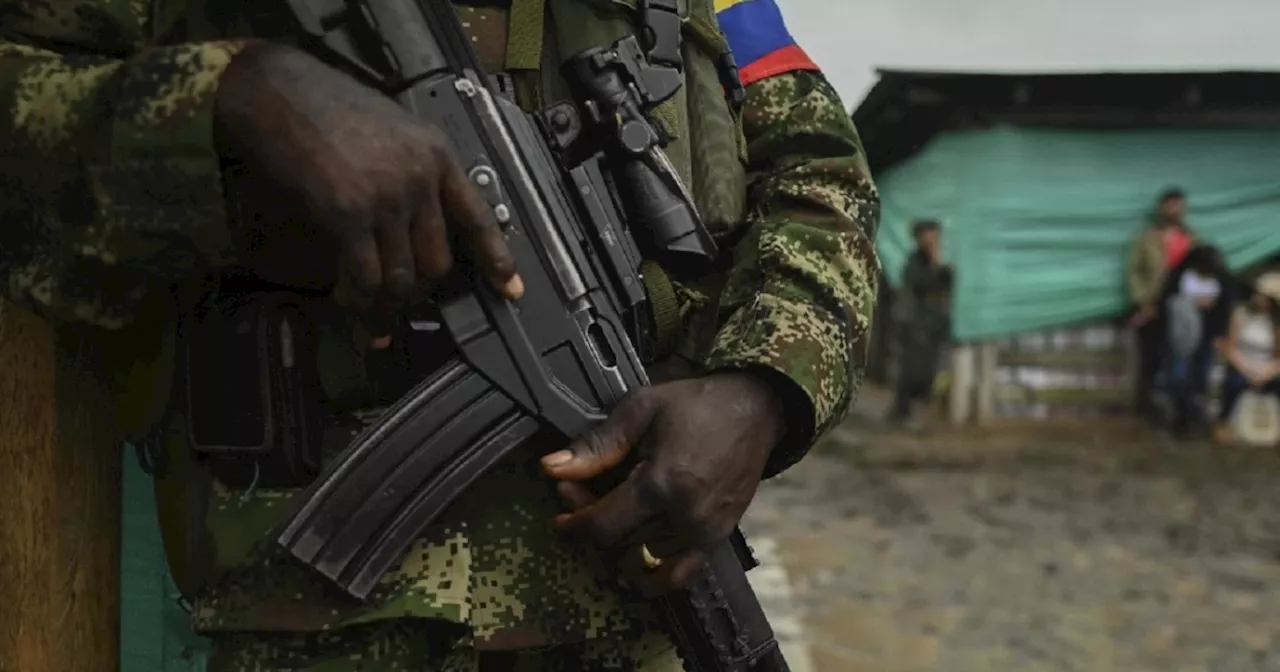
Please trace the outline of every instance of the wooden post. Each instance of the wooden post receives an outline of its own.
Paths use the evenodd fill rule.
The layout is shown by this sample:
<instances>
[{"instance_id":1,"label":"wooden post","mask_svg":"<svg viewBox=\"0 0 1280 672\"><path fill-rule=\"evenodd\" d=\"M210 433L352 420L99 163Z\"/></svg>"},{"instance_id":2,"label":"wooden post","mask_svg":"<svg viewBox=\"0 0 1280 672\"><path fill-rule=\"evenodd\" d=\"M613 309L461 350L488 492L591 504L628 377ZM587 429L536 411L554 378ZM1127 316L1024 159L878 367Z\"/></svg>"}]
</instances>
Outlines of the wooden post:
<instances>
[{"instance_id":1,"label":"wooden post","mask_svg":"<svg viewBox=\"0 0 1280 672\"><path fill-rule=\"evenodd\" d=\"M977 424L982 425L988 424L995 418L996 398L998 387L999 348L996 342L988 341L977 344L977 401L976 418Z\"/></svg>"},{"instance_id":2,"label":"wooden post","mask_svg":"<svg viewBox=\"0 0 1280 672\"><path fill-rule=\"evenodd\" d=\"M1141 346L1136 329L1125 329L1123 333L1127 355L1125 368L1126 388L1130 393L1130 400L1136 400L1138 396L1138 388L1140 384L1141 354ZM1139 409L1131 401L1130 405L1135 412Z\"/></svg>"},{"instance_id":3,"label":"wooden post","mask_svg":"<svg viewBox=\"0 0 1280 672\"><path fill-rule=\"evenodd\" d=\"M951 384L949 406L951 424L962 425L967 423L972 419L974 400L976 363L975 346L966 343L956 345L952 350L950 366L951 370Z\"/></svg>"},{"instance_id":4,"label":"wooden post","mask_svg":"<svg viewBox=\"0 0 1280 672\"><path fill-rule=\"evenodd\" d=\"M110 672L118 669L119 645L120 454L118 433L100 355L89 338L55 331L34 313L0 298L0 493L3 497L0 520L0 672Z\"/></svg>"}]
</instances>

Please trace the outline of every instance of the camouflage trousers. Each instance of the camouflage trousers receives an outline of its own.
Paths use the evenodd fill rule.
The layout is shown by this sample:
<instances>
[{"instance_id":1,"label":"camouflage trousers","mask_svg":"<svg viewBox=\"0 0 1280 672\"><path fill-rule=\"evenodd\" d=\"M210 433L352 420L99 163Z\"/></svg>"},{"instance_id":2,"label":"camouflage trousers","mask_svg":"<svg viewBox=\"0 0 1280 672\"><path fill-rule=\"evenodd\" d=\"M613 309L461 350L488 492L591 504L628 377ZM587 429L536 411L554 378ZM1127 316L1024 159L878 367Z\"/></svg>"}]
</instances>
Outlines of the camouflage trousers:
<instances>
[{"instance_id":1,"label":"camouflage trousers","mask_svg":"<svg viewBox=\"0 0 1280 672\"><path fill-rule=\"evenodd\" d=\"M666 633L646 631L628 641L601 639L534 650L493 652L476 649L464 629L454 623L425 619L395 619L345 627L328 632L306 633L221 632L209 634L215 645L208 672L510 672L587 672L614 670L629 672L681 672L682 666Z\"/></svg>"}]
</instances>

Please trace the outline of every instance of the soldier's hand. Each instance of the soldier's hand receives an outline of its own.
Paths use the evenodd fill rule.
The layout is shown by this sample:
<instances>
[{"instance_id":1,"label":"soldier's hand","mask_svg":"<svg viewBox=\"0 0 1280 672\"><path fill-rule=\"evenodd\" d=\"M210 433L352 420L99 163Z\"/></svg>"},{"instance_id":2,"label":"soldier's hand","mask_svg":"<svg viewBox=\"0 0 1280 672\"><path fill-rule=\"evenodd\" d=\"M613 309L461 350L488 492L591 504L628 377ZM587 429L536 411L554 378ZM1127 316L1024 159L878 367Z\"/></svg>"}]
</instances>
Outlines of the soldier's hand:
<instances>
[{"instance_id":1,"label":"soldier's hand","mask_svg":"<svg viewBox=\"0 0 1280 672\"><path fill-rule=\"evenodd\" d=\"M311 232L327 234L338 248L335 296L339 303L367 314L382 314L427 297L431 284L452 270L456 240L501 294L517 299L524 290L502 231L490 208L472 186L441 131L416 119L392 100L296 49L262 44L245 51L232 62L220 84L217 103L217 129L223 157L241 165L260 191L296 203ZM252 232L269 245L276 230ZM298 258L295 263L303 267L314 260Z\"/></svg>"},{"instance_id":2,"label":"soldier's hand","mask_svg":"<svg viewBox=\"0 0 1280 672\"><path fill-rule=\"evenodd\" d=\"M761 379L746 373L722 373L644 387L627 396L606 420L562 451L543 457L544 472L558 480L557 490L570 511L553 519L553 526L563 533L591 540L603 547L623 551L625 578L647 595L657 595L688 584L704 564L710 551L729 536L754 496L772 450L784 433L784 415L778 395ZM635 466L623 482L597 499L586 486L586 482L617 466L633 453ZM661 565L646 563L644 550Z\"/></svg>"}]
</instances>

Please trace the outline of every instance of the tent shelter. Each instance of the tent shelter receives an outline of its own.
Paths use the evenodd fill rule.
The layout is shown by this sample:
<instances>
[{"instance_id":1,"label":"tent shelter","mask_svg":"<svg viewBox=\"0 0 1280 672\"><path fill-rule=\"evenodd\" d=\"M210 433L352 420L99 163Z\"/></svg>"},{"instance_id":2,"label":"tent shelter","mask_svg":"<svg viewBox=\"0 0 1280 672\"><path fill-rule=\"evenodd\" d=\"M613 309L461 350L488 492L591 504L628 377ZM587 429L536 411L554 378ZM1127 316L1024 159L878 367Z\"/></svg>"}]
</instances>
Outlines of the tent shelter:
<instances>
[{"instance_id":1,"label":"tent shelter","mask_svg":"<svg viewBox=\"0 0 1280 672\"><path fill-rule=\"evenodd\" d=\"M855 115L881 188L884 206L877 244L893 283L909 246L909 220L924 216L940 218L946 225L952 259L961 270L956 287L956 336L962 340L991 338L1106 317L1125 309L1122 275L1127 243L1142 225L1157 192L1174 183L1190 192L1190 222L1203 237L1223 248L1234 268L1250 265L1280 250L1280 165L1273 160L1280 148L1280 74L1244 73L1196 74L987 75L885 72Z\"/></svg>"},{"instance_id":2,"label":"tent shelter","mask_svg":"<svg viewBox=\"0 0 1280 672\"><path fill-rule=\"evenodd\" d=\"M1242 269L1280 252L1280 167L1273 159L1280 147L1280 74L1255 72L1197 73L1011 74L881 71L880 79L854 113L883 195L882 227L876 239L890 285L895 284L909 246L909 222L919 216L943 221L950 258L957 267L954 332L960 342L977 343L1109 319L1127 309L1123 281L1127 245L1148 217L1154 196L1167 185L1178 185L1189 191L1189 220L1203 238L1223 248L1233 268Z\"/></svg>"}]
</instances>

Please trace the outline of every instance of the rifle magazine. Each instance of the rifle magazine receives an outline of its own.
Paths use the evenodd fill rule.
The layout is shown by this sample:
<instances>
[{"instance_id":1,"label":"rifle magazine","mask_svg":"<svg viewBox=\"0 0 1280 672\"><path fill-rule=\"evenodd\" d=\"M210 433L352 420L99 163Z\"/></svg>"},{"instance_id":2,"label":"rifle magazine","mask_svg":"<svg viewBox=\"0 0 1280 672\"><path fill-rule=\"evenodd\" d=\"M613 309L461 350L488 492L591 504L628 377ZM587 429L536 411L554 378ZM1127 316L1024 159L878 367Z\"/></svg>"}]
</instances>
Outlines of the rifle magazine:
<instances>
[{"instance_id":1,"label":"rifle magazine","mask_svg":"<svg viewBox=\"0 0 1280 672\"><path fill-rule=\"evenodd\" d=\"M344 586L349 593L363 599L382 575L396 562L400 560L415 538L419 536L424 528L439 517L464 489L489 470L512 450L523 444L539 430L539 424L535 419L521 412L514 404L510 404L507 413L493 423L492 428L473 448L435 473L431 480L419 487L413 500L399 511L396 517L369 547L367 559L353 575L351 581Z\"/></svg>"},{"instance_id":2,"label":"rifle magazine","mask_svg":"<svg viewBox=\"0 0 1280 672\"><path fill-rule=\"evenodd\" d=\"M469 483L535 432L538 424L522 412L514 402L459 359L453 359L388 410L327 467L321 477L300 498L303 504L285 523L276 538L292 555L321 572L358 600L365 600L377 581L401 556L410 544Z\"/></svg>"}]
</instances>

